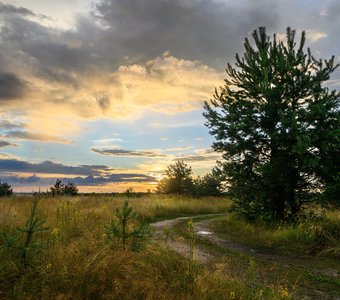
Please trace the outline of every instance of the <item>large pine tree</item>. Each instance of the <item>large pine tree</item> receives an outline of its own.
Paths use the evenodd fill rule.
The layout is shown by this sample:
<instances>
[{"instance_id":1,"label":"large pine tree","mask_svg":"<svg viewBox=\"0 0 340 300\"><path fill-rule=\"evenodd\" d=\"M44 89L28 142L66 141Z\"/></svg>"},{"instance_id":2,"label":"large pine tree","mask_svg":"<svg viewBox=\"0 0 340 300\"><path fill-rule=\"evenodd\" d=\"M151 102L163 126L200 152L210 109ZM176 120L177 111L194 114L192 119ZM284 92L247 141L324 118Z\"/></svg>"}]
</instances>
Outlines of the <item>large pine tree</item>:
<instances>
[{"instance_id":1,"label":"large pine tree","mask_svg":"<svg viewBox=\"0 0 340 300\"><path fill-rule=\"evenodd\" d=\"M312 201L329 186L335 185L340 164L339 141L339 104L340 92L330 91L324 84L338 65L334 65L334 57L328 60L316 60L308 49L304 51L305 33L302 32L299 44L295 43L295 31L288 28L285 42L278 41L275 33L272 39L266 33L265 28L261 27L252 34L254 41L253 46L246 38L244 44L245 52L242 57L236 55L236 67L228 64L226 74L225 85L215 92L214 98L205 104L206 124L216 139L213 145L213 149L223 154L224 161L219 165L227 178L229 185L229 193L234 201L234 209L249 218L264 217L281 220L287 218L294 219L304 203Z\"/></svg>"}]
</instances>

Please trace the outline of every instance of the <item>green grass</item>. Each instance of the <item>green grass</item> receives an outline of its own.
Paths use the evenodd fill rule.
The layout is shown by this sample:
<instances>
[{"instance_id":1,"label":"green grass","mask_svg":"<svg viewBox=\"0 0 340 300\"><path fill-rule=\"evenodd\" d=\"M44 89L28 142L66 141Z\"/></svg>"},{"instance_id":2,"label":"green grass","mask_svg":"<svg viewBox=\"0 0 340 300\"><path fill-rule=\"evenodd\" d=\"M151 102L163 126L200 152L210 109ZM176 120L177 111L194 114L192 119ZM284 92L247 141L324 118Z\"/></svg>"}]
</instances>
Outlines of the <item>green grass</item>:
<instances>
[{"instance_id":1,"label":"green grass","mask_svg":"<svg viewBox=\"0 0 340 300\"><path fill-rule=\"evenodd\" d=\"M0 299L290 299L291 295L281 285L268 285L254 286L242 278L233 275L220 266L210 270L198 265L194 265L194 277L189 274L187 259L171 251L150 239L146 241L146 246L138 251L124 250L116 243L107 244L104 225L108 223L114 215L115 209L121 206L126 198L102 196L43 198L38 201L37 215L43 217L50 229L45 232L37 232L32 239L46 241L47 245L31 256L29 264L23 265L14 249L0 249ZM141 217L150 221L186 215L208 214L225 212L230 203L224 198L194 199L182 197L163 197L155 196L130 199L130 204ZM0 232L14 232L17 226L23 226L28 217L33 198L27 197L13 197L9 199L0 199Z\"/></svg>"},{"instance_id":2,"label":"green grass","mask_svg":"<svg viewBox=\"0 0 340 300\"><path fill-rule=\"evenodd\" d=\"M296 256L321 256L331 258L340 258L340 211L323 211L322 216L315 218L305 219L294 225L268 225L256 223L254 224L248 223L233 215L226 216L215 222L215 230L224 236L228 239L244 243L258 248L262 248L274 252Z\"/></svg>"},{"instance_id":3,"label":"green grass","mask_svg":"<svg viewBox=\"0 0 340 300\"><path fill-rule=\"evenodd\" d=\"M273 253L272 249L262 247L262 253L266 253L266 257L256 256L255 252L255 261L253 275L255 283L260 286L276 286L276 290L281 289L286 291L290 295L295 295L297 299L305 297L313 299L332 299L340 294L340 278L328 273L332 270L340 272L340 262L336 259L326 258L318 256L309 256L302 258L296 258L297 253L291 253L291 255L280 257L278 253ZM211 254L215 258L211 263L210 268L220 265L226 266L227 272L238 278L247 279L249 270L249 254L230 249L224 245L215 243L196 235L196 246ZM185 220L172 228L171 237L181 236L189 240L188 230ZM244 237L240 238L237 234L248 230L242 226L246 225L237 219L233 221L238 223L240 227L235 234L236 238L232 241L242 241L245 246L246 240ZM193 218L194 222L199 222L205 220L218 224L227 217L214 218L209 221L208 218ZM224 238L230 241L232 235L228 235L221 229L219 236ZM231 232L234 227L228 228ZM248 248L253 247L248 244Z\"/></svg>"}]
</instances>

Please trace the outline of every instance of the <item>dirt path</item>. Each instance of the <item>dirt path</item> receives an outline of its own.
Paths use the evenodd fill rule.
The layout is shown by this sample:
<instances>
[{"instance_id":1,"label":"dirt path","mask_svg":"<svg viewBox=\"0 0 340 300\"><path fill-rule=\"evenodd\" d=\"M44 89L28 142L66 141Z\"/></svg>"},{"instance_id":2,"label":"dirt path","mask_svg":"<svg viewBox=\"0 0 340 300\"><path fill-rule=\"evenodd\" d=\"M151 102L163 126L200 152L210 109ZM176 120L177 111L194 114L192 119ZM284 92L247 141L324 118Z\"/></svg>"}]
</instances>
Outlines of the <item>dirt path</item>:
<instances>
[{"instance_id":1,"label":"dirt path","mask_svg":"<svg viewBox=\"0 0 340 300\"><path fill-rule=\"evenodd\" d=\"M296 268L302 268L300 269L329 276L336 278L340 278L340 273L338 270L329 268L325 269L315 268L308 260L293 257L264 252L264 250L259 250L247 245L222 238L216 235L213 231L211 224L214 218L225 214L212 214L210 215L202 215L187 217L181 217L173 219L161 221L151 224L155 229L154 237L158 240L162 241L166 244L173 250L186 257L188 257L189 251L189 245L182 239L172 239L166 236L165 232L181 222L191 219L194 219L200 217L211 217L209 219L194 223L194 226L196 235L226 249L237 253L241 253L265 261L279 264L287 268L294 266ZM195 259L202 264L206 264L210 262L214 259L214 256L201 247L197 246L195 248Z\"/></svg>"},{"instance_id":2,"label":"dirt path","mask_svg":"<svg viewBox=\"0 0 340 300\"><path fill-rule=\"evenodd\" d=\"M233 251L241 253L266 261L275 263L279 263L287 268L292 266L300 268L304 270L312 271L321 274L329 276L336 278L340 278L340 272L334 269L329 268L325 269L316 268L305 259L302 259L290 256L270 253L267 253L263 250L254 249L254 248L248 245L220 238L213 232L211 224L210 225L211 220L206 220L204 221L195 223L195 229L197 234L202 237L218 245Z\"/></svg>"},{"instance_id":3,"label":"dirt path","mask_svg":"<svg viewBox=\"0 0 340 300\"><path fill-rule=\"evenodd\" d=\"M313 265L313 261L311 260L269 253L264 250L253 249L251 246L223 238L219 237L213 230L212 221L216 218L226 214L212 214L208 215L202 215L186 217L181 217L173 219L156 222L150 225L155 229L154 234L154 238L159 242L163 243L174 251L185 257L189 257L189 246L185 239L178 237L173 238L170 233L172 228L181 223L187 220L205 217L203 221L194 222L195 235L229 251L253 257L260 261L279 265L288 270L293 268L302 272L308 272L314 276L324 275L332 277L337 283L340 277L340 271L332 268L320 268ZM201 247L198 243L195 246L195 260L200 263L210 268L216 257L205 248ZM312 291L302 292L299 296L300 299L329 299L340 300L340 296L335 298L329 295L325 290L321 291L316 287Z\"/></svg>"},{"instance_id":4,"label":"dirt path","mask_svg":"<svg viewBox=\"0 0 340 300\"><path fill-rule=\"evenodd\" d=\"M186 257L189 257L189 245L182 239L172 239L167 237L166 233L167 229L170 229L181 222L197 217L206 216L214 216L218 217L224 214L214 214L212 215L203 215L187 217L179 217L174 219L166 220L161 221L150 224L155 229L154 236L156 240L164 242L169 248L178 253ZM195 247L195 259L200 263L206 265L215 258L206 251L200 247ZM196 227L195 230L196 232Z\"/></svg>"}]
</instances>

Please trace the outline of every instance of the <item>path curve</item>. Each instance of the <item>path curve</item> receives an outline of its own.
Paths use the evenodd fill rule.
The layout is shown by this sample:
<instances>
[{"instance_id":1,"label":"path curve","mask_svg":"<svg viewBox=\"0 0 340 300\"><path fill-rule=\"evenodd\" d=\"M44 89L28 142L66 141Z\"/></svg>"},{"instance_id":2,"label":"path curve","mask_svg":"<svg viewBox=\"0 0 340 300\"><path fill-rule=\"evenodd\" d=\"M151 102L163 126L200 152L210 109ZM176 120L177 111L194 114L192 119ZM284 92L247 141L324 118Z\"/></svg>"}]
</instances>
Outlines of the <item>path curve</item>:
<instances>
[{"instance_id":1,"label":"path curve","mask_svg":"<svg viewBox=\"0 0 340 300\"><path fill-rule=\"evenodd\" d=\"M285 267L291 267L292 265L306 269L306 262L304 259L283 255L268 253L263 250L254 249L254 248L248 245L236 242L219 237L213 230L210 222L217 217L227 215L219 213L220 214L209 214L199 215L180 217L172 219L164 220L153 223L150 225L155 229L154 238L165 243L170 248L176 252L186 257L189 257L189 247L184 239L174 239L167 238L164 232L166 228L170 228L184 221L191 219L195 219L203 217L209 217L209 219L194 223L195 234L198 236L226 249L238 253L240 253L273 263L279 263ZM215 258L203 248L195 245L195 259L200 263L207 264ZM334 269L316 269L310 266L310 271L322 274L336 278L340 278L340 272Z\"/></svg>"},{"instance_id":2,"label":"path curve","mask_svg":"<svg viewBox=\"0 0 340 300\"><path fill-rule=\"evenodd\" d=\"M166 236L165 232L167 228L171 229L170 228L184 221L201 217L217 217L225 215L220 213L218 214L204 214L191 216L179 217L173 219L163 220L149 224L155 229L154 234L154 238L159 241L163 242L165 244L171 249L181 255L188 258L190 250L188 243L183 239L171 239ZM206 265L215 258L201 247L195 246L194 256L196 261L202 264ZM196 227L195 232L197 235Z\"/></svg>"}]
</instances>

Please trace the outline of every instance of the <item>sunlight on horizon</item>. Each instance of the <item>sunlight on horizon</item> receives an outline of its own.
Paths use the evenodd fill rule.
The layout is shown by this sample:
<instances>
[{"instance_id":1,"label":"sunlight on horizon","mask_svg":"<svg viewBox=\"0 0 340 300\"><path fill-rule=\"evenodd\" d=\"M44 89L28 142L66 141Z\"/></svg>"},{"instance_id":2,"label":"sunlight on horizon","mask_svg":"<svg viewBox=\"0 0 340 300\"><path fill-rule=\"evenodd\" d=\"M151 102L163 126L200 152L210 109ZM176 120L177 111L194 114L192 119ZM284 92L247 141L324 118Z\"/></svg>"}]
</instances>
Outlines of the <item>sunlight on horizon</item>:
<instances>
[{"instance_id":1,"label":"sunlight on horizon","mask_svg":"<svg viewBox=\"0 0 340 300\"><path fill-rule=\"evenodd\" d=\"M243 40L253 29L264 25L281 38L287 25L307 31L307 42L323 57L336 53L336 61L340 62L338 39L339 33L335 28L337 6L333 2L309 4L306 12L305 0L294 4L294 12L290 9L292 4L278 1L270 5L255 5L251 0L241 1L157 1L83 0L47 2L42 0L10 0L0 2L0 44L2 50L0 56L0 180L8 182L18 191L33 191L50 186L57 178L76 182L82 191L122 191L129 185L138 190L146 190L162 177L167 166L177 160L182 160L192 167L195 176L208 173L222 156L211 151L213 139L204 123L203 102L213 98L214 89L224 84L226 65L235 61L235 53L241 53ZM336 70L330 86L340 86L340 71Z\"/></svg>"}]
</instances>

